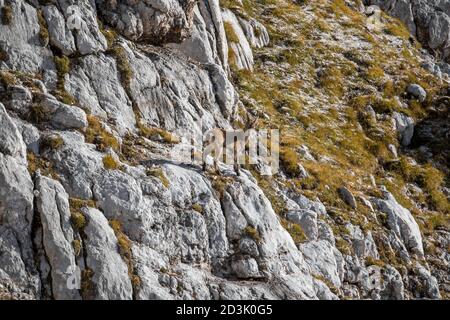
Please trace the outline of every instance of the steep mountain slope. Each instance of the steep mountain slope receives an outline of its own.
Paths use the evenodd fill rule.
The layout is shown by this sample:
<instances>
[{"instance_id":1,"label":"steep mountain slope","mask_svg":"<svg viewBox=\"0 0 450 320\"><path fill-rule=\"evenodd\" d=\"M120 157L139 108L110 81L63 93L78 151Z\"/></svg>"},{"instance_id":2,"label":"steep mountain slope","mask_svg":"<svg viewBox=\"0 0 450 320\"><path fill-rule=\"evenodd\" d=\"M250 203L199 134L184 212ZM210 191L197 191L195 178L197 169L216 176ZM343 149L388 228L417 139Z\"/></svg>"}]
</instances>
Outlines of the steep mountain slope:
<instances>
[{"instance_id":1,"label":"steep mountain slope","mask_svg":"<svg viewBox=\"0 0 450 320\"><path fill-rule=\"evenodd\" d=\"M220 3L216 0L75 1L65 0L43 1L7 0L1 9L0 54L0 299L383 299L448 298L449 240L448 117L450 68L439 56L446 57L447 44L432 45L429 37L412 29L374 7L365 8L361 1L228 0ZM200 134L212 128L247 128L256 121L258 129L281 129L281 171L272 177L263 175L264 163L248 165L238 177L231 166L220 164L220 172L204 171L197 163L175 161L174 157L191 134ZM411 0L418 12L448 17L448 0L432 4ZM401 9L387 5L390 1L367 1L406 21ZM437 59L420 47L436 50ZM450 36L444 27L438 37Z\"/></svg>"}]
</instances>

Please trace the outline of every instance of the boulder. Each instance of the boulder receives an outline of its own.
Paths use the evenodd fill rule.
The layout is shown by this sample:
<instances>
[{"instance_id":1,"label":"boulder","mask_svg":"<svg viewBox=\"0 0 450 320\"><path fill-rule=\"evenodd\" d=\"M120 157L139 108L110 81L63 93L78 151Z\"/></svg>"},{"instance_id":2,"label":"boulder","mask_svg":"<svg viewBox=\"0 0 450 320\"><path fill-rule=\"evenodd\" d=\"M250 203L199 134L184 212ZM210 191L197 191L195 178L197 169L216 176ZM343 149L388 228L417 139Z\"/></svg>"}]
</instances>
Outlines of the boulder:
<instances>
[{"instance_id":1,"label":"boulder","mask_svg":"<svg viewBox=\"0 0 450 320\"><path fill-rule=\"evenodd\" d=\"M419 255L419 256L423 256L422 236L418 225L410 211L400 205L391 193L385 191L383 199L372 198L372 201L378 210L387 214L387 222L390 229L394 231L397 236L402 239L404 244L410 251Z\"/></svg>"}]
</instances>

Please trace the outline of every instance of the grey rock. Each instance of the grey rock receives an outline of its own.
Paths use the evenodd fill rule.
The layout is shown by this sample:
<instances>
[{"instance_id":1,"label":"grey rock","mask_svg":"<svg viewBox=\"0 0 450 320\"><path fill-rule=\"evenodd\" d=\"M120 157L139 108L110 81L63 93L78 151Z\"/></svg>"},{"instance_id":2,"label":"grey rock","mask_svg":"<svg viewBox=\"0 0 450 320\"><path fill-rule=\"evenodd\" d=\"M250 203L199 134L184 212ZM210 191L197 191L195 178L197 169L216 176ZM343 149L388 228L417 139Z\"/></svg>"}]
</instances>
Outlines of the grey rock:
<instances>
[{"instance_id":1,"label":"grey rock","mask_svg":"<svg viewBox=\"0 0 450 320\"><path fill-rule=\"evenodd\" d=\"M21 135L15 124L9 116L4 107L0 102L0 153L14 157L18 159L25 161L26 153L26 148Z\"/></svg>"},{"instance_id":2,"label":"grey rock","mask_svg":"<svg viewBox=\"0 0 450 320\"><path fill-rule=\"evenodd\" d=\"M54 46L60 50L65 55L71 55L76 51L75 42L72 32L68 29L64 15L59 11L57 7L53 5L43 7L42 11L48 27L48 29L50 44Z\"/></svg>"},{"instance_id":3,"label":"grey rock","mask_svg":"<svg viewBox=\"0 0 450 320\"><path fill-rule=\"evenodd\" d=\"M384 199L372 199L372 201L377 208L388 215L388 224L390 229L394 231L397 236L402 239L406 247L413 252L423 257L423 253L422 238L419 227L409 210L401 206L396 200L393 195L388 192L384 192Z\"/></svg>"},{"instance_id":4,"label":"grey rock","mask_svg":"<svg viewBox=\"0 0 450 320\"><path fill-rule=\"evenodd\" d=\"M402 113L396 112L393 113L393 118L395 123L396 129L399 135L400 143L401 141L402 146L406 147L410 145L412 138L414 134L414 125L415 127L414 121L412 118Z\"/></svg>"},{"instance_id":5,"label":"grey rock","mask_svg":"<svg viewBox=\"0 0 450 320\"><path fill-rule=\"evenodd\" d=\"M246 20L240 17L238 17L239 22L246 37L251 46L255 48L261 48L266 46L269 44L270 40L269 34L263 24L254 19Z\"/></svg>"},{"instance_id":6,"label":"grey rock","mask_svg":"<svg viewBox=\"0 0 450 320\"><path fill-rule=\"evenodd\" d=\"M309 240L316 240L318 236L317 213L313 211L309 210L302 210L300 211L288 212L286 216L288 220L289 220L301 226L306 235Z\"/></svg>"},{"instance_id":7,"label":"grey rock","mask_svg":"<svg viewBox=\"0 0 450 320\"><path fill-rule=\"evenodd\" d=\"M356 199L355 198L351 192L345 187L340 187L338 190L338 192L342 200L353 209L356 209L357 207Z\"/></svg>"},{"instance_id":8,"label":"grey rock","mask_svg":"<svg viewBox=\"0 0 450 320\"><path fill-rule=\"evenodd\" d=\"M99 9L106 20L123 35L133 40L138 41L155 44L159 44L171 42L180 42L190 35L190 31L193 21L193 13L196 2L191 0L183 1L170 0L158 1L154 0L134 2L123 1L113 2L98 0L96 2Z\"/></svg>"},{"instance_id":9,"label":"grey rock","mask_svg":"<svg viewBox=\"0 0 450 320\"><path fill-rule=\"evenodd\" d=\"M228 44L229 48L233 51L234 61L233 62L238 70L246 69L247 70L253 70L254 59L251 47L245 35L237 18L231 10L227 9L222 10L222 15L224 22L229 24L232 28L237 39L233 40L228 39ZM238 40L238 43L233 41Z\"/></svg>"},{"instance_id":10,"label":"grey rock","mask_svg":"<svg viewBox=\"0 0 450 320\"><path fill-rule=\"evenodd\" d=\"M51 268L52 290L54 298L58 300L72 300L81 298L77 289L69 286L69 281L76 269L75 254L72 244L74 237L74 233L72 229L70 219L71 215L69 207L68 195L59 182L50 179L39 175L36 179L36 189L39 193L37 200L37 208L39 212L42 223L43 235L43 243L46 255Z\"/></svg>"},{"instance_id":11,"label":"grey rock","mask_svg":"<svg viewBox=\"0 0 450 320\"><path fill-rule=\"evenodd\" d=\"M87 220L87 224L84 230L85 234L86 266L93 271L93 276L91 280L95 287L95 295L93 298L99 300L132 300L133 291L130 278L128 274L128 268L118 251L119 246L114 232L109 225L107 220L101 212L93 208L88 208L84 210Z\"/></svg>"},{"instance_id":12,"label":"grey rock","mask_svg":"<svg viewBox=\"0 0 450 320\"><path fill-rule=\"evenodd\" d=\"M255 241L252 240L247 238L244 238L240 240L239 245L239 249L240 253L245 254L247 254L253 257L257 257L259 256L259 252L258 247Z\"/></svg>"},{"instance_id":13,"label":"grey rock","mask_svg":"<svg viewBox=\"0 0 450 320\"><path fill-rule=\"evenodd\" d=\"M238 259L234 261L232 261L231 266L232 269L234 273L238 278L243 279L255 278L259 276L259 270L258 265L255 259L251 258L246 258L244 259Z\"/></svg>"},{"instance_id":14,"label":"grey rock","mask_svg":"<svg viewBox=\"0 0 450 320\"><path fill-rule=\"evenodd\" d=\"M319 240L321 241L314 241L300 245L300 250L303 254L307 263L311 269L312 273L319 276L322 276L332 283L335 287L340 288L342 281L342 277L341 264L342 256L339 251L335 248L327 241Z\"/></svg>"},{"instance_id":15,"label":"grey rock","mask_svg":"<svg viewBox=\"0 0 450 320\"><path fill-rule=\"evenodd\" d=\"M423 89L420 85L414 84L412 84L407 87L407 92L419 101L422 102L423 102L426 100L427 96L425 89Z\"/></svg>"}]
</instances>

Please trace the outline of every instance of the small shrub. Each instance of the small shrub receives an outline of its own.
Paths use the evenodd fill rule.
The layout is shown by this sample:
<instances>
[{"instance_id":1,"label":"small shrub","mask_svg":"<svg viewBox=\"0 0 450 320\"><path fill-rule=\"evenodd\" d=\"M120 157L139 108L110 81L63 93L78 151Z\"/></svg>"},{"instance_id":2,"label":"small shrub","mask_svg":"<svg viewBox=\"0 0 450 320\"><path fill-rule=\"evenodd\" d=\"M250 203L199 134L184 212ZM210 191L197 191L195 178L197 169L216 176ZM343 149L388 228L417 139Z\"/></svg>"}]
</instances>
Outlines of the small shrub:
<instances>
[{"instance_id":1,"label":"small shrub","mask_svg":"<svg viewBox=\"0 0 450 320\"><path fill-rule=\"evenodd\" d=\"M120 166L119 164L112 155L108 155L104 156L102 161L103 161L104 168L108 170L117 170Z\"/></svg>"},{"instance_id":2,"label":"small shrub","mask_svg":"<svg viewBox=\"0 0 450 320\"><path fill-rule=\"evenodd\" d=\"M170 187L170 183L166 176L165 177L164 171L160 168L150 168L152 169L147 169L147 176L152 176L158 178L166 189Z\"/></svg>"},{"instance_id":3,"label":"small shrub","mask_svg":"<svg viewBox=\"0 0 450 320\"><path fill-rule=\"evenodd\" d=\"M253 227L249 226L247 226L244 230L244 232L245 234L256 242L259 243L261 242L261 237L258 231L258 230Z\"/></svg>"},{"instance_id":4,"label":"small shrub","mask_svg":"<svg viewBox=\"0 0 450 320\"><path fill-rule=\"evenodd\" d=\"M5 5L1 8L2 24L5 25L9 25L12 23L13 19L13 10L11 6L12 5Z\"/></svg>"},{"instance_id":5,"label":"small shrub","mask_svg":"<svg viewBox=\"0 0 450 320\"><path fill-rule=\"evenodd\" d=\"M234 29L232 23L225 21L224 23L224 27L227 38L228 41L234 43L239 43L239 38Z\"/></svg>"}]
</instances>

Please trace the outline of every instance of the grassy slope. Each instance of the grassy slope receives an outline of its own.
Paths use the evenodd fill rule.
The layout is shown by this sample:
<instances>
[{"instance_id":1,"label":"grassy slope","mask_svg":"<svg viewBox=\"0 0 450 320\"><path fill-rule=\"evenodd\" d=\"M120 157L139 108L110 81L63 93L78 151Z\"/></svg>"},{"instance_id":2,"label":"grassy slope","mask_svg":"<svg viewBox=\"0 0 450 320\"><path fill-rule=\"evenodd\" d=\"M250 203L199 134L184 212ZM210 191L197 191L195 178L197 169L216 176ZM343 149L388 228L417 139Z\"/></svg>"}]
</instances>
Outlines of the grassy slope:
<instances>
[{"instance_id":1,"label":"grassy slope","mask_svg":"<svg viewBox=\"0 0 450 320\"><path fill-rule=\"evenodd\" d=\"M290 178L259 179L261 185L273 203L277 212L283 216L284 205L276 195L274 184L280 184L313 198L317 197L323 201L337 221L349 221L362 226L364 230L381 230L380 219L375 219L364 205L359 205L357 210L352 210L339 199L336 188L345 185L356 194L368 196L377 194L379 189L371 184L371 176L380 184L385 184L401 203L412 211L425 233L431 232L434 228L448 224L449 202L442 192L445 174L430 163L416 164L411 155L401 153L400 159L393 159L387 148L390 143L400 147L389 115L394 111L400 111L409 115L418 121L427 115L427 109L432 106L434 96L444 87L439 81L420 67L420 45L410 37L405 27L395 19L383 15L383 26L377 31L367 29L365 16L345 5L343 0L302 1L300 5L288 0L244 0L242 6L231 0L221 2L240 16L256 18L268 28L271 36L270 48L254 49L256 63L254 72L234 70L234 79L246 107L260 114L262 119L268 114L269 119L260 121L261 127L280 127L282 134L281 158L283 168ZM404 97L405 88L409 83L419 83L428 91L428 99L423 103ZM328 158L332 161L302 161L297 151L300 145L307 145L317 158ZM296 162L301 162L312 176L306 179L296 179ZM414 196L407 196L406 188L410 182L417 184L425 191ZM375 122L364 110L370 104L380 116Z\"/></svg>"}]
</instances>

